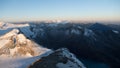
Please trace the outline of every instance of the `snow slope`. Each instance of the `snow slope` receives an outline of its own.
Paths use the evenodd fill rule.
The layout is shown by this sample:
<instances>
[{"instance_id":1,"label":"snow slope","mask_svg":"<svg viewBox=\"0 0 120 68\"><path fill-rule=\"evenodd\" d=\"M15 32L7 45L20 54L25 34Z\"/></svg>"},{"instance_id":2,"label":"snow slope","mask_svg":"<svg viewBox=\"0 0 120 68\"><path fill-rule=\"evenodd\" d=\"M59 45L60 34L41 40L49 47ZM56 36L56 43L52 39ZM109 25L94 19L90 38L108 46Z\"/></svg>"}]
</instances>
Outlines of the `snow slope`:
<instances>
[{"instance_id":1,"label":"snow slope","mask_svg":"<svg viewBox=\"0 0 120 68\"><path fill-rule=\"evenodd\" d=\"M52 54L52 51L48 51L43 54L38 56L30 57L1 57L0 55L0 58L3 58L1 59L0 60L0 68L28 68L30 64L31 64L41 58L41 57L49 55L51 52Z\"/></svg>"}]
</instances>

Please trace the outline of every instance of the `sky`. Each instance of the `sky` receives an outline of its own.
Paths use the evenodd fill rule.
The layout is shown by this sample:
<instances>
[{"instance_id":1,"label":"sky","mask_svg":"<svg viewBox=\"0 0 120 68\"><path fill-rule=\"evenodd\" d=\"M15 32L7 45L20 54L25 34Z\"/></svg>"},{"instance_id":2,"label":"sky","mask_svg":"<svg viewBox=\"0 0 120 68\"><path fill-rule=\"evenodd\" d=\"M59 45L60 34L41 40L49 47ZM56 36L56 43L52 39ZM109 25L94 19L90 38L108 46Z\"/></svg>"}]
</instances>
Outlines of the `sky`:
<instances>
[{"instance_id":1,"label":"sky","mask_svg":"<svg viewBox=\"0 0 120 68\"><path fill-rule=\"evenodd\" d=\"M0 21L33 21L50 20L77 20L94 21L120 21L120 0L0 0Z\"/></svg>"}]
</instances>

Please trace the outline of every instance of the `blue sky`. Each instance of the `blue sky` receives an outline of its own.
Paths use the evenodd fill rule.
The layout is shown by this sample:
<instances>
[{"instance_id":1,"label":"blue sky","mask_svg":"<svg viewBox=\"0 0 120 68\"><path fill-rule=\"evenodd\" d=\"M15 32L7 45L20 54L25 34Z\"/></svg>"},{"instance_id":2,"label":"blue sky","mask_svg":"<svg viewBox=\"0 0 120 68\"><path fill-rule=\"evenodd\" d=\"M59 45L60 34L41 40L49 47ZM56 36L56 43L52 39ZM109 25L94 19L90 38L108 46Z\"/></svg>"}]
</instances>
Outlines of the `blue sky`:
<instances>
[{"instance_id":1,"label":"blue sky","mask_svg":"<svg viewBox=\"0 0 120 68\"><path fill-rule=\"evenodd\" d=\"M28 21L51 20L82 20L93 20L98 21L102 20L103 21L109 20L114 21L120 21L120 0L0 0L0 20L3 21Z\"/></svg>"}]
</instances>

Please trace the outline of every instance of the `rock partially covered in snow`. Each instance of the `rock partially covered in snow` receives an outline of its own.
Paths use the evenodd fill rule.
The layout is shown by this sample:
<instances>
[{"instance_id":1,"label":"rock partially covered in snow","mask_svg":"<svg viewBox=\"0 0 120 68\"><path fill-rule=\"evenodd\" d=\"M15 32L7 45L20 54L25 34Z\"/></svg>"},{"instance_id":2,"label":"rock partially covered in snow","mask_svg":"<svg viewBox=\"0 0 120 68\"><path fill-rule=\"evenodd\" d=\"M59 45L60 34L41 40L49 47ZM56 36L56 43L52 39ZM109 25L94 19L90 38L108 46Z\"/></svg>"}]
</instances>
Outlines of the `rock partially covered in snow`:
<instances>
[{"instance_id":1,"label":"rock partially covered in snow","mask_svg":"<svg viewBox=\"0 0 120 68\"><path fill-rule=\"evenodd\" d=\"M87 68L82 64L83 63L79 61L73 54L68 51L68 49L64 48L63 48L56 50L56 51L49 55L40 59L34 63L32 63L34 64L29 67L30 68Z\"/></svg>"},{"instance_id":2,"label":"rock partially covered in snow","mask_svg":"<svg viewBox=\"0 0 120 68\"><path fill-rule=\"evenodd\" d=\"M84 35L88 37L91 36L95 35L93 31L89 29L85 29L84 31Z\"/></svg>"},{"instance_id":3,"label":"rock partially covered in snow","mask_svg":"<svg viewBox=\"0 0 120 68\"><path fill-rule=\"evenodd\" d=\"M80 31L76 29L72 29L71 32L73 34L77 34L77 35L81 34L81 31Z\"/></svg>"}]
</instances>

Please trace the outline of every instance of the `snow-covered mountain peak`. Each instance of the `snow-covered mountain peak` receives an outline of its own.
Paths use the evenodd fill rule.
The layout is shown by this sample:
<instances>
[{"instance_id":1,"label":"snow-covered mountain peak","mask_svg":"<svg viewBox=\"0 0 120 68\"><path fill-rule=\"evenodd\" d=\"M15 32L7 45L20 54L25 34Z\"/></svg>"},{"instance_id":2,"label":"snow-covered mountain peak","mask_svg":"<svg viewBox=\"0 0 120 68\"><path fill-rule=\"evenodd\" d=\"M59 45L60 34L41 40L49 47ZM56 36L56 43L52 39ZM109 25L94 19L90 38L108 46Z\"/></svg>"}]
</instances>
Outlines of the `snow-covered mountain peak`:
<instances>
[{"instance_id":1,"label":"snow-covered mountain peak","mask_svg":"<svg viewBox=\"0 0 120 68\"><path fill-rule=\"evenodd\" d=\"M29 32L28 30L29 30L29 27L27 27L28 29L24 29L22 26L22 29L19 29L13 28L10 30L9 31L3 30L7 32L6 33L0 36L0 58L3 58L1 59L0 60L0 68L27 68L30 64L34 62L42 56L47 55L49 55L45 53L51 52L51 50L43 47L37 44L33 41L32 41L29 39L23 34L22 34L21 30L22 31L24 32L22 33ZM1 32L3 32L2 29Z\"/></svg>"},{"instance_id":2,"label":"snow-covered mountain peak","mask_svg":"<svg viewBox=\"0 0 120 68\"><path fill-rule=\"evenodd\" d=\"M84 35L88 37L91 36L95 35L95 34L92 30L88 29L85 28L84 33Z\"/></svg>"},{"instance_id":3,"label":"snow-covered mountain peak","mask_svg":"<svg viewBox=\"0 0 120 68\"><path fill-rule=\"evenodd\" d=\"M26 38L25 35L21 34L19 34L19 30L17 29L13 29L13 30L0 37L0 55L15 56L36 56L42 54L48 50L49 50L49 49L41 47L39 45L32 41Z\"/></svg>"}]
</instances>

